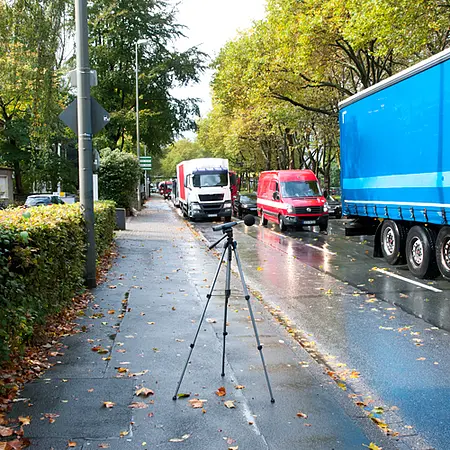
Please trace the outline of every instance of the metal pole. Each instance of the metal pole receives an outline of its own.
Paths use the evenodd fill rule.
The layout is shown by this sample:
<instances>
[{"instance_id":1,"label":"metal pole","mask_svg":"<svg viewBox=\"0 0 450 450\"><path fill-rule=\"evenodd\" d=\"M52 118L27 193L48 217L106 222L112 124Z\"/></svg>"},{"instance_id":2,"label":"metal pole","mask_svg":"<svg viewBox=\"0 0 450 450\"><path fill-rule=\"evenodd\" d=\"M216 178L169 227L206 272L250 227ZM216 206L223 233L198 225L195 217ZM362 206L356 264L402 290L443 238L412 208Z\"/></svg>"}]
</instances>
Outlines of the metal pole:
<instances>
[{"instance_id":1,"label":"metal pole","mask_svg":"<svg viewBox=\"0 0 450 450\"><path fill-rule=\"evenodd\" d=\"M139 97L138 74L138 41L136 41L135 46L135 59L136 93L136 126L137 154L138 162L140 158L140 143L139 120ZM140 210L140 180L139 178L137 189L137 209Z\"/></svg>"},{"instance_id":2,"label":"metal pole","mask_svg":"<svg viewBox=\"0 0 450 450\"><path fill-rule=\"evenodd\" d=\"M77 107L78 129L79 173L80 195L80 201L86 225L87 243L87 248L85 270L85 282L88 288L96 287L96 256L94 226L93 178L92 126L91 113L90 80L90 74L88 46L87 4L87 0L75 0L76 42L77 84Z\"/></svg>"}]
</instances>

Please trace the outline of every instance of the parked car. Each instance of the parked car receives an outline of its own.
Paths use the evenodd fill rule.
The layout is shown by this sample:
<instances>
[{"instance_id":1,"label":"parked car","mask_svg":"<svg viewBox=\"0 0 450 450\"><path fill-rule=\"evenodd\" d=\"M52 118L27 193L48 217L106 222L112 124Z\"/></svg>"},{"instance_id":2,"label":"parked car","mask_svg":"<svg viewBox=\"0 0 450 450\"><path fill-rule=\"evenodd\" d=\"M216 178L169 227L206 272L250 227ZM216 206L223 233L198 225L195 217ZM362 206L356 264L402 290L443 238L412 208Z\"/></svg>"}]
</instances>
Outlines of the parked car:
<instances>
[{"instance_id":1,"label":"parked car","mask_svg":"<svg viewBox=\"0 0 450 450\"><path fill-rule=\"evenodd\" d=\"M271 221L279 224L281 231L285 231L288 226L298 227L315 225L319 226L321 232L327 232L328 222L328 206L316 176L311 170L281 170L264 172L260 174L258 186L257 201L258 214L261 218L262 225L264 226Z\"/></svg>"},{"instance_id":2,"label":"parked car","mask_svg":"<svg viewBox=\"0 0 450 450\"><path fill-rule=\"evenodd\" d=\"M248 214L257 215L257 193L237 193L236 197L233 204L233 209L234 215L241 219L243 216Z\"/></svg>"},{"instance_id":3,"label":"parked car","mask_svg":"<svg viewBox=\"0 0 450 450\"><path fill-rule=\"evenodd\" d=\"M329 194L326 198L328 205L328 209L329 217L333 217L339 219L342 217L342 207L341 202L337 200Z\"/></svg>"},{"instance_id":4,"label":"parked car","mask_svg":"<svg viewBox=\"0 0 450 450\"><path fill-rule=\"evenodd\" d=\"M29 195L26 200L25 203L25 207L42 206L56 204L63 204L65 203L59 196L50 194L35 194L33 195Z\"/></svg>"}]
</instances>

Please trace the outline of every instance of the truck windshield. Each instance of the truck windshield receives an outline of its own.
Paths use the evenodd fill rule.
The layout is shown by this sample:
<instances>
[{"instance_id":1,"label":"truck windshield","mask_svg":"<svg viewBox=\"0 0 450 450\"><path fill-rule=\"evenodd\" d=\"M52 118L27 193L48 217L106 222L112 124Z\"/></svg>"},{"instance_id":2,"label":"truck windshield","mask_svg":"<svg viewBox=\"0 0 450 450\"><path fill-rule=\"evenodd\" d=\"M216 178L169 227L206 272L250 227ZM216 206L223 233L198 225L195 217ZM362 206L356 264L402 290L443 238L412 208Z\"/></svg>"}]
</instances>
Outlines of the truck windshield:
<instances>
[{"instance_id":1,"label":"truck windshield","mask_svg":"<svg viewBox=\"0 0 450 450\"><path fill-rule=\"evenodd\" d=\"M228 186L228 172L209 172L202 174L194 174L193 179L193 187L205 187Z\"/></svg>"},{"instance_id":2,"label":"truck windshield","mask_svg":"<svg viewBox=\"0 0 450 450\"><path fill-rule=\"evenodd\" d=\"M319 187L317 181L290 181L286 182L281 182L281 193L283 198L313 197L320 196L321 192Z\"/></svg>"}]
</instances>

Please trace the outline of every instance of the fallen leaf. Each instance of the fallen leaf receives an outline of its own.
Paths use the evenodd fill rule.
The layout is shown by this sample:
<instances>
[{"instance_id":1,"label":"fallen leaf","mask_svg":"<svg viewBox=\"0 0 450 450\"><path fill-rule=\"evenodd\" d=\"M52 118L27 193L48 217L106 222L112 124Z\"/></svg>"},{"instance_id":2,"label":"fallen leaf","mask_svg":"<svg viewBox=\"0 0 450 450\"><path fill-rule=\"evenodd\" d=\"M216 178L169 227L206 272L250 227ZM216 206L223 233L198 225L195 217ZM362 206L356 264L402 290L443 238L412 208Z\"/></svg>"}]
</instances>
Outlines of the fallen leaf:
<instances>
[{"instance_id":1,"label":"fallen leaf","mask_svg":"<svg viewBox=\"0 0 450 450\"><path fill-rule=\"evenodd\" d=\"M123 367L120 367L116 370L120 373L124 373L128 372L128 369Z\"/></svg>"},{"instance_id":2,"label":"fallen leaf","mask_svg":"<svg viewBox=\"0 0 450 450\"><path fill-rule=\"evenodd\" d=\"M31 416L19 416L18 418L19 422L23 425L30 425L31 420Z\"/></svg>"},{"instance_id":3,"label":"fallen leaf","mask_svg":"<svg viewBox=\"0 0 450 450\"><path fill-rule=\"evenodd\" d=\"M189 438L190 436L190 434L186 434L184 435L180 438L173 438L169 439L169 442L182 442Z\"/></svg>"},{"instance_id":4,"label":"fallen leaf","mask_svg":"<svg viewBox=\"0 0 450 450\"><path fill-rule=\"evenodd\" d=\"M108 309L108 314L115 314L115 310L113 309L109 310Z\"/></svg>"},{"instance_id":5,"label":"fallen leaf","mask_svg":"<svg viewBox=\"0 0 450 450\"><path fill-rule=\"evenodd\" d=\"M350 378L356 379L359 378L360 374L360 373L356 371L352 371L350 375Z\"/></svg>"},{"instance_id":6,"label":"fallen leaf","mask_svg":"<svg viewBox=\"0 0 450 450\"><path fill-rule=\"evenodd\" d=\"M176 309L175 305L174 307L173 305L172 310L175 311Z\"/></svg>"},{"instance_id":7,"label":"fallen leaf","mask_svg":"<svg viewBox=\"0 0 450 450\"><path fill-rule=\"evenodd\" d=\"M129 408L138 409L144 409L148 408L148 405L146 403L142 402L133 402L128 406Z\"/></svg>"},{"instance_id":8,"label":"fallen leaf","mask_svg":"<svg viewBox=\"0 0 450 450\"><path fill-rule=\"evenodd\" d=\"M180 393L176 396L179 398L185 398L190 397L190 393Z\"/></svg>"},{"instance_id":9,"label":"fallen leaf","mask_svg":"<svg viewBox=\"0 0 450 450\"><path fill-rule=\"evenodd\" d=\"M120 437L123 437L128 435L130 433L127 431L121 431L120 433Z\"/></svg>"},{"instance_id":10,"label":"fallen leaf","mask_svg":"<svg viewBox=\"0 0 450 450\"><path fill-rule=\"evenodd\" d=\"M203 408L203 405L206 400L198 399L190 399L189 402L192 408L196 409L199 408Z\"/></svg>"},{"instance_id":11,"label":"fallen leaf","mask_svg":"<svg viewBox=\"0 0 450 450\"><path fill-rule=\"evenodd\" d=\"M68 447L76 447L77 445L78 444L74 441L68 441Z\"/></svg>"},{"instance_id":12,"label":"fallen leaf","mask_svg":"<svg viewBox=\"0 0 450 450\"><path fill-rule=\"evenodd\" d=\"M296 415L297 417L306 419L308 416L305 414L301 412L298 412Z\"/></svg>"},{"instance_id":13,"label":"fallen leaf","mask_svg":"<svg viewBox=\"0 0 450 450\"><path fill-rule=\"evenodd\" d=\"M263 268L261 267L257 267L257 269L255 270L259 271L263 271Z\"/></svg>"},{"instance_id":14,"label":"fallen leaf","mask_svg":"<svg viewBox=\"0 0 450 450\"><path fill-rule=\"evenodd\" d=\"M207 317L206 322L211 323L215 323L217 322L216 319L212 318L208 318Z\"/></svg>"},{"instance_id":15,"label":"fallen leaf","mask_svg":"<svg viewBox=\"0 0 450 450\"><path fill-rule=\"evenodd\" d=\"M147 397L150 395L154 395L154 391L150 389L143 387L139 389L135 392L136 397L137 396L143 396Z\"/></svg>"},{"instance_id":16,"label":"fallen leaf","mask_svg":"<svg viewBox=\"0 0 450 450\"><path fill-rule=\"evenodd\" d=\"M222 397L226 395L226 391L225 387L221 386L223 387L219 387L217 391L215 392L217 396Z\"/></svg>"},{"instance_id":17,"label":"fallen leaf","mask_svg":"<svg viewBox=\"0 0 450 450\"><path fill-rule=\"evenodd\" d=\"M238 450L239 448L239 446L231 446L233 447L228 447L228 450Z\"/></svg>"},{"instance_id":18,"label":"fallen leaf","mask_svg":"<svg viewBox=\"0 0 450 450\"><path fill-rule=\"evenodd\" d=\"M106 408L113 408L116 404L114 402L106 401L104 403L103 401L103 406Z\"/></svg>"},{"instance_id":19,"label":"fallen leaf","mask_svg":"<svg viewBox=\"0 0 450 450\"><path fill-rule=\"evenodd\" d=\"M118 287L115 285L111 285L107 287L110 289L115 289Z\"/></svg>"},{"instance_id":20,"label":"fallen leaf","mask_svg":"<svg viewBox=\"0 0 450 450\"><path fill-rule=\"evenodd\" d=\"M225 401L224 404L227 408L231 409L232 408L236 408L235 404L234 406L234 401L232 400L228 400L230 401Z\"/></svg>"},{"instance_id":21,"label":"fallen leaf","mask_svg":"<svg viewBox=\"0 0 450 450\"><path fill-rule=\"evenodd\" d=\"M236 389L240 390L245 388L245 386L243 385L236 385L235 388Z\"/></svg>"},{"instance_id":22,"label":"fallen leaf","mask_svg":"<svg viewBox=\"0 0 450 450\"><path fill-rule=\"evenodd\" d=\"M110 444L108 443L100 443L98 446L98 448L107 449L105 448L110 448Z\"/></svg>"},{"instance_id":23,"label":"fallen leaf","mask_svg":"<svg viewBox=\"0 0 450 450\"><path fill-rule=\"evenodd\" d=\"M0 426L0 436L3 437L11 436L13 433L13 429L8 427Z\"/></svg>"},{"instance_id":24,"label":"fallen leaf","mask_svg":"<svg viewBox=\"0 0 450 450\"><path fill-rule=\"evenodd\" d=\"M49 423L54 423L56 418L60 417L59 416L59 414L50 413L46 413L45 412L44 417L49 419Z\"/></svg>"}]
</instances>

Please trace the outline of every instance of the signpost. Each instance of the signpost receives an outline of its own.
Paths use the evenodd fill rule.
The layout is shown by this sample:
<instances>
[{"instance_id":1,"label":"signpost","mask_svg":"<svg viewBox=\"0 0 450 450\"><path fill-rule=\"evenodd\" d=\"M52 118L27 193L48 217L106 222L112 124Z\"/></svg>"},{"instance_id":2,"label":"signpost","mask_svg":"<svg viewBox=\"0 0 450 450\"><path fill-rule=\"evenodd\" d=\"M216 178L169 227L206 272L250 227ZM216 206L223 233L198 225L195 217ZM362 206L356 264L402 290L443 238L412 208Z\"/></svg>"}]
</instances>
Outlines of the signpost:
<instances>
[{"instance_id":1,"label":"signpost","mask_svg":"<svg viewBox=\"0 0 450 450\"><path fill-rule=\"evenodd\" d=\"M150 156L140 156L139 159L140 166L145 172L144 178L145 194L147 198L149 196L148 181L147 171L152 169L152 157Z\"/></svg>"},{"instance_id":2,"label":"signpost","mask_svg":"<svg viewBox=\"0 0 450 450\"><path fill-rule=\"evenodd\" d=\"M87 16L87 0L75 0L75 27L76 49L76 66L75 77L73 73L71 78L76 80L77 90L77 100L68 107L60 116L61 120L65 122L78 136L80 195L80 201L86 225L86 239L87 245L85 269L85 281L88 288L96 287L96 258L94 224L93 160L92 141L93 134L101 130L109 121L109 115L95 100L91 99L90 92L91 83L96 83L96 76L92 74L89 65Z\"/></svg>"}]
</instances>

